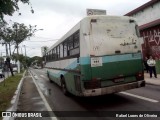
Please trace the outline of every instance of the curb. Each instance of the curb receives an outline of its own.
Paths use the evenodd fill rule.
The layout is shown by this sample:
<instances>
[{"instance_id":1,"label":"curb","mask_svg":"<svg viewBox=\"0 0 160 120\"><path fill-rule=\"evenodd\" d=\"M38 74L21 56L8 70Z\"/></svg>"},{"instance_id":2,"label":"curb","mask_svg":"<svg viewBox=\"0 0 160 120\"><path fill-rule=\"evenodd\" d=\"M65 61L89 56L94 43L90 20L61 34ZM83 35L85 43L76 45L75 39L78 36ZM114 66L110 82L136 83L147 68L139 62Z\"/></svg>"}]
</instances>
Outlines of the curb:
<instances>
[{"instance_id":1,"label":"curb","mask_svg":"<svg viewBox=\"0 0 160 120\"><path fill-rule=\"evenodd\" d=\"M23 84L24 77L26 73L26 70L25 70L21 79L15 92L14 96L12 98L11 103L11 107L10 108L6 110L6 112L15 111L17 110L18 101L19 101L20 92L22 87L22 82ZM13 120L16 118L12 117L7 117L3 118L3 120Z\"/></svg>"}]
</instances>

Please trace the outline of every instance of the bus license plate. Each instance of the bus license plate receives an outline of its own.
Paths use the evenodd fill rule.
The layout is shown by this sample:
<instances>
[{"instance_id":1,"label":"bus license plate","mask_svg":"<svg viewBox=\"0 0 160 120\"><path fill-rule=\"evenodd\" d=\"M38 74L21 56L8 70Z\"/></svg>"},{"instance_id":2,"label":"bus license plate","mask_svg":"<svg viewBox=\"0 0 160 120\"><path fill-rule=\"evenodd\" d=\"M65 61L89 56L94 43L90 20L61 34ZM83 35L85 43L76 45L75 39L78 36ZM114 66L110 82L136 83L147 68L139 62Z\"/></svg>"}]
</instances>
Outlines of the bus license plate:
<instances>
[{"instance_id":1,"label":"bus license plate","mask_svg":"<svg viewBox=\"0 0 160 120\"><path fill-rule=\"evenodd\" d=\"M119 82L123 82L124 80L124 78L117 78L119 79L114 79L114 82L118 83Z\"/></svg>"}]
</instances>

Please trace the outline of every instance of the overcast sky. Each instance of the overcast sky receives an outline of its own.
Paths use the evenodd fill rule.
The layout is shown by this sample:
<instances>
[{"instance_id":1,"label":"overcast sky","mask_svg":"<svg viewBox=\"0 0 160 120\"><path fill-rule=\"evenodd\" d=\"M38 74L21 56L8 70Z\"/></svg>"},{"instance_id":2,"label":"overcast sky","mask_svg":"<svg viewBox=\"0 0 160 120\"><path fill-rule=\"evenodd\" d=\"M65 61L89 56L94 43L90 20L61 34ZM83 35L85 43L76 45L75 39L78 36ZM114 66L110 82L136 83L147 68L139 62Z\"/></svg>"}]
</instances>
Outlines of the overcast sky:
<instances>
[{"instance_id":1,"label":"overcast sky","mask_svg":"<svg viewBox=\"0 0 160 120\"><path fill-rule=\"evenodd\" d=\"M34 14L33 15L30 11L31 9L29 5L20 4L20 11L18 11L22 14L20 17L16 11L13 16L7 17L6 18L7 20L11 20L15 22L24 23L27 25L31 24L32 25L37 25L37 29L45 29L42 31L37 31L35 37L33 37L29 40L27 40L20 45L20 54L22 51L24 55L24 49L23 45L26 45L27 52L27 56L33 57L34 56L41 56L41 48L42 46L46 46L50 47L52 45L59 39L69 30L77 23L83 18L86 16L86 9L90 8L91 9L102 9L107 11L107 15L117 15L121 16L125 14L151 0L30 0L31 3L34 10ZM0 52L5 52L5 48L4 46L0 46ZM5 55L5 53L2 54Z\"/></svg>"}]
</instances>

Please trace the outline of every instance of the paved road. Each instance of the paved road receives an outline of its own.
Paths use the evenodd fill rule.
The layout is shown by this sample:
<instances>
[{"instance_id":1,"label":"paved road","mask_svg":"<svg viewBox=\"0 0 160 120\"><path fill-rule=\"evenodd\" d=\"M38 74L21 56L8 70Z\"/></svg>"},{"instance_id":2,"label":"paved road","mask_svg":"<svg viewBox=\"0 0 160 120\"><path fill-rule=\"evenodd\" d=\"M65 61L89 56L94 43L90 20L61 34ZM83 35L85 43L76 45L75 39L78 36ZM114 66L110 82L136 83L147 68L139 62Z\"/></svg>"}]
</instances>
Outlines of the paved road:
<instances>
[{"instance_id":1,"label":"paved road","mask_svg":"<svg viewBox=\"0 0 160 120\"><path fill-rule=\"evenodd\" d=\"M160 109L160 86L148 85L146 85L146 87L130 90L123 92L110 95L101 96L97 97L88 97L90 98L76 97L71 95L68 97L64 95L63 94L60 88L60 87L53 83L50 83L45 72L45 70L41 69L31 69L32 72L35 76L37 82L40 87L41 90L47 99L47 100L53 111L159 111ZM91 119L106 119L94 114L94 117ZM107 120L113 119L114 120L113 118L107 118ZM60 119L66 119L68 118L64 117ZM153 118L144 118L150 120ZM77 119L83 119L81 118L76 118ZM74 118L72 118L72 119L76 119ZM160 119L160 118L156 118L159 119Z\"/></svg>"}]
</instances>

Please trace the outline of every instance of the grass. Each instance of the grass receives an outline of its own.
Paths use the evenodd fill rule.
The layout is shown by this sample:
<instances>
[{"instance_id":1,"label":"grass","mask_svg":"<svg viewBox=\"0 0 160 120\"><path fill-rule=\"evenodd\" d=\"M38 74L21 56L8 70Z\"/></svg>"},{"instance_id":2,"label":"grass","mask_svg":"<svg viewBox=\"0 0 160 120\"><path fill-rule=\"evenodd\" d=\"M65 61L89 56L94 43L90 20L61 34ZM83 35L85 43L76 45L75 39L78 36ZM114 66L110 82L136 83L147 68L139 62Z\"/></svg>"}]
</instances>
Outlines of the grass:
<instances>
[{"instance_id":1,"label":"grass","mask_svg":"<svg viewBox=\"0 0 160 120\"><path fill-rule=\"evenodd\" d=\"M6 111L8 107L9 108L10 106L10 102L12 98L13 97L19 83L21 79L23 74L21 73L19 74L15 74L15 76L11 76L9 77L4 81L0 83L0 111ZM5 85L4 83L5 81ZM0 119L1 120L1 117Z\"/></svg>"}]
</instances>

